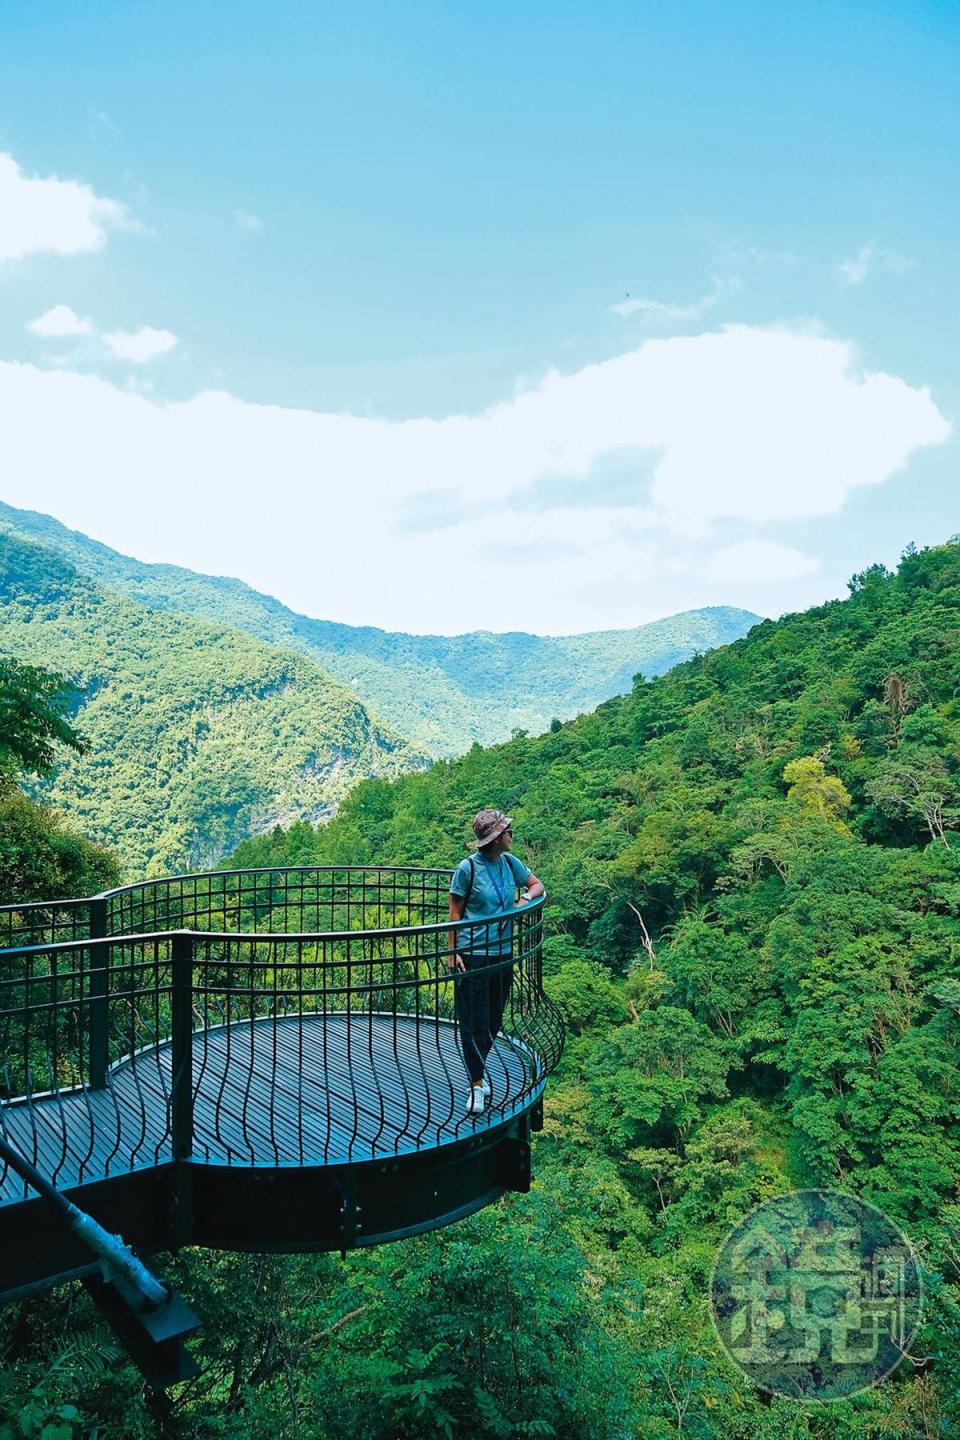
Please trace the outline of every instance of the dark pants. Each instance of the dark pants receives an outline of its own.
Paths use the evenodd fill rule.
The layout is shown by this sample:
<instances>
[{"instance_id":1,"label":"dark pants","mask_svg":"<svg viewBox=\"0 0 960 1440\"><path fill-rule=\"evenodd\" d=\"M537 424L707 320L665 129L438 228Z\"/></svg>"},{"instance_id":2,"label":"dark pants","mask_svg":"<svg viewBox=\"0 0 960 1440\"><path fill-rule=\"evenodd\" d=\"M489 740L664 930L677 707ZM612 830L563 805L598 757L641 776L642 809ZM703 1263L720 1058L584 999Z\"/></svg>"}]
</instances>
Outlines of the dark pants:
<instances>
[{"instance_id":1,"label":"dark pants","mask_svg":"<svg viewBox=\"0 0 960 1440\"><path fill-rule=\"evenodd\" d=\"M479 1082L483 1077L485 1063L501 1025L513 978L513 968L510 953L499 956L480 955L460 950L467 968L465 972L455 972L456 1012L464 1060L471 1082ZM490 971L491 965L504 967Z\"/></svg>"}]
</instances>

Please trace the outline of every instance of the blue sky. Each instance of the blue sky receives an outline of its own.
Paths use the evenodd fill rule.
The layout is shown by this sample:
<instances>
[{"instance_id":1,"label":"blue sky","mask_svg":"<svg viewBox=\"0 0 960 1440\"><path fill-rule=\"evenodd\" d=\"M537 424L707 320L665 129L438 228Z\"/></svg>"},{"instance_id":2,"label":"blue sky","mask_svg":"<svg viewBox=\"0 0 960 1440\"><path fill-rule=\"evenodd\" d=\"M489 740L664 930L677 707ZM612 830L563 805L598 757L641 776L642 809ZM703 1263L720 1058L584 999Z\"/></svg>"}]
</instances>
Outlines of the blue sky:
<instances>
[{"instance_id":1,"label":"blue sky","mask_svg":"<svg viewBox=\"0 0 960 1440\"><path fill-rule=\"evenodd\" d=\"M0 71L0 257L0 491L135 554L238 575L317 616L417 630L524 629L567 631L626 625L693 605L730 602L773 614L840 593L853 570L958 531L957 486L960 17L952 4L423 5L12 3L6 5ZM27 181L59 182L39 198Z\"/></svg>"}]
</instances>

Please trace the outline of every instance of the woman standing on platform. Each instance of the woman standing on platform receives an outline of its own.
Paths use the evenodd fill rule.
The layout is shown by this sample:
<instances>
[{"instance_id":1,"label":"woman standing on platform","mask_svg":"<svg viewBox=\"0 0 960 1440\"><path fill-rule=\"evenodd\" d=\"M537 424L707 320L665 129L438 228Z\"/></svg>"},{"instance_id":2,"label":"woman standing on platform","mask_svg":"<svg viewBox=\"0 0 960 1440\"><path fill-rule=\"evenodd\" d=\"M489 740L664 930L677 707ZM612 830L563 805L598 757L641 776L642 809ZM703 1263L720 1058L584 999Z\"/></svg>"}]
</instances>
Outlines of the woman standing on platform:
<instances>
[{"instance_id":1,"label":"woman standing on platform","mask_svg":"<svg viewBox=\"0 0 960 1440\"><path fill-rule=\"evenodd\" d=\"M464 1060L471 1083L466 1106L467 1114L482 1112L491 1095L491 1084L485 1073L485 1064L502 1021L513 978L512 955L512 920L502 919L494 923L450 930L448 968L456 978L456 1009ZM473 820L476 854L458 863L450 883L449 920L484 919L517 908L516 891L524 887L528 901L543 895L544 887L523 862L511 854L512 820L497 809L484 809ZM482 973L488 966L498 966L489 974Z\"/></svg>"}]
</instances>

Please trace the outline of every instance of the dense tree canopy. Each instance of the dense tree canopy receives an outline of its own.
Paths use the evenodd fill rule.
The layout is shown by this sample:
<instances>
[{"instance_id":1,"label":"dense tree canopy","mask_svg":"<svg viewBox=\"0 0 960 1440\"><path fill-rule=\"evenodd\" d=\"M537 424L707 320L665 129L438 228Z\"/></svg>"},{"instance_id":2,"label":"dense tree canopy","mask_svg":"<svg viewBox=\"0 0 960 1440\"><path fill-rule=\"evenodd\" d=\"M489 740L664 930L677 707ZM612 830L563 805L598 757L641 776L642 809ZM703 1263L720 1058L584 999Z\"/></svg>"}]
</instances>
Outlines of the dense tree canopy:
<instances>
[{"instance_id":1,"label":"dense tree canopy","mask_svg":"<svg viewBox=\"0 0 960 1440\"><path fill-rule=\"evenodd\" d=\"M329 825L295 824L242 844L233 865L369 862L450 865L463 853L473 812L492 803L515 817L515 848L548 885L550 934L544 945L545 983L570 1024L562 1066L548 1086L544 1131L535 1139L534 1188L439 1234L336 1260L181 1256L184 1286L207 1318L201 1379L172 1393L162 1421L149 1409L129 1368L108 1380L54 1343L68 1301L30 1312L8 1335L9 1392L72 1433L263 1436L331 1437L528 1436L725 1440L874 1440L955 1435L960 1417L960 827L955 801L960 775L960 544L907 554L895 576L877 566L854 578L849 599L756 627L746 639L686 663L579 720L395 780L360 783ZM825 1407L760 1397L720 1351L706 1305L710 1269L726 1231L766 1197L811 1184L860 1193L902 1224L922 1257L927 1301L923 1327L909 1360L876 1390ZM95 1350L96 1322L74 1301L73 1321Z\"/></svg>"},{"instance_id":2,"label":"dense tree canopy","mask_svg":"<svg viewBox=\"0 0 960 1440\"><path fill-rule=\"evenodd\" d=\"M907 1367L872 1396L837 1408L798 1433L938 1433L954 1424L958 1274L953 1222L960 1184L960 1004L951 989L960 953L960 543L905 555L896 575L876 566L853 579L849 599L756 627L746 639L695 659L537 740L522 736L418 776L357 786L332 824L246 841L234 858L240 864L357 860L451 865L463 851L472 812L491 803L515 816L515 846L549 888L546 982L568 1018L571 1036L536 1159L541 1185L568 1186L571 1166L610 1167L623 1189L630 1262L611 1240L604 1263L670 1301L662 1357L651 1364L649 1334L640 1345L651 1394L695 1393L680 1427L690 1434L795 1433L768 1412L742 1424L728 1396L737 1388L705 1326L703 1278L723 1227L777 1189L819 1184L856 1191L905 1225L929 1267L931 1325L919 1351L939 1357L932 1373ZM601 1246L599 1220L587 1243Z\"/></svg>"}]
</instances>

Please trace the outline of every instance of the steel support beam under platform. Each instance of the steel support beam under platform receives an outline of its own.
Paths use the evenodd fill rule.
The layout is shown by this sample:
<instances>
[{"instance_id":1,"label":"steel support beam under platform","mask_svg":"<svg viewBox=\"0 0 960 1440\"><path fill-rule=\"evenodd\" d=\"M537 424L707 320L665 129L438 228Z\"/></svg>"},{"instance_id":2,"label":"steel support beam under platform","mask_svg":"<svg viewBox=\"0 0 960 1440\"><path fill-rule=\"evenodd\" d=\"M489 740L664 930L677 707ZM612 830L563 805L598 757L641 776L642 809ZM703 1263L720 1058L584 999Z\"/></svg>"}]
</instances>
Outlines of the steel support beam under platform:
<instances>
[{"instance_id":1,"label":"steel support beam under platform","mask_svg":"<svg viewBox=\"0 0 960 1440\"><path fill-rule=\"evenodd\" d=\"M337 1252L415 1235L447 1225L487 1205L507 1191L527 1192L530 1185L530 1136L540 1117L533 1108L465 1139L405 1155L347 1165L256 1167L213 1165L192 1160L172 1161L65 1190L69 1198L143 1256L188 1245L252 1252ZM0 1206L0 1304L97 1271L89 1253L45 1201L33 1198Z\"/></svg>"}]
</instances>

